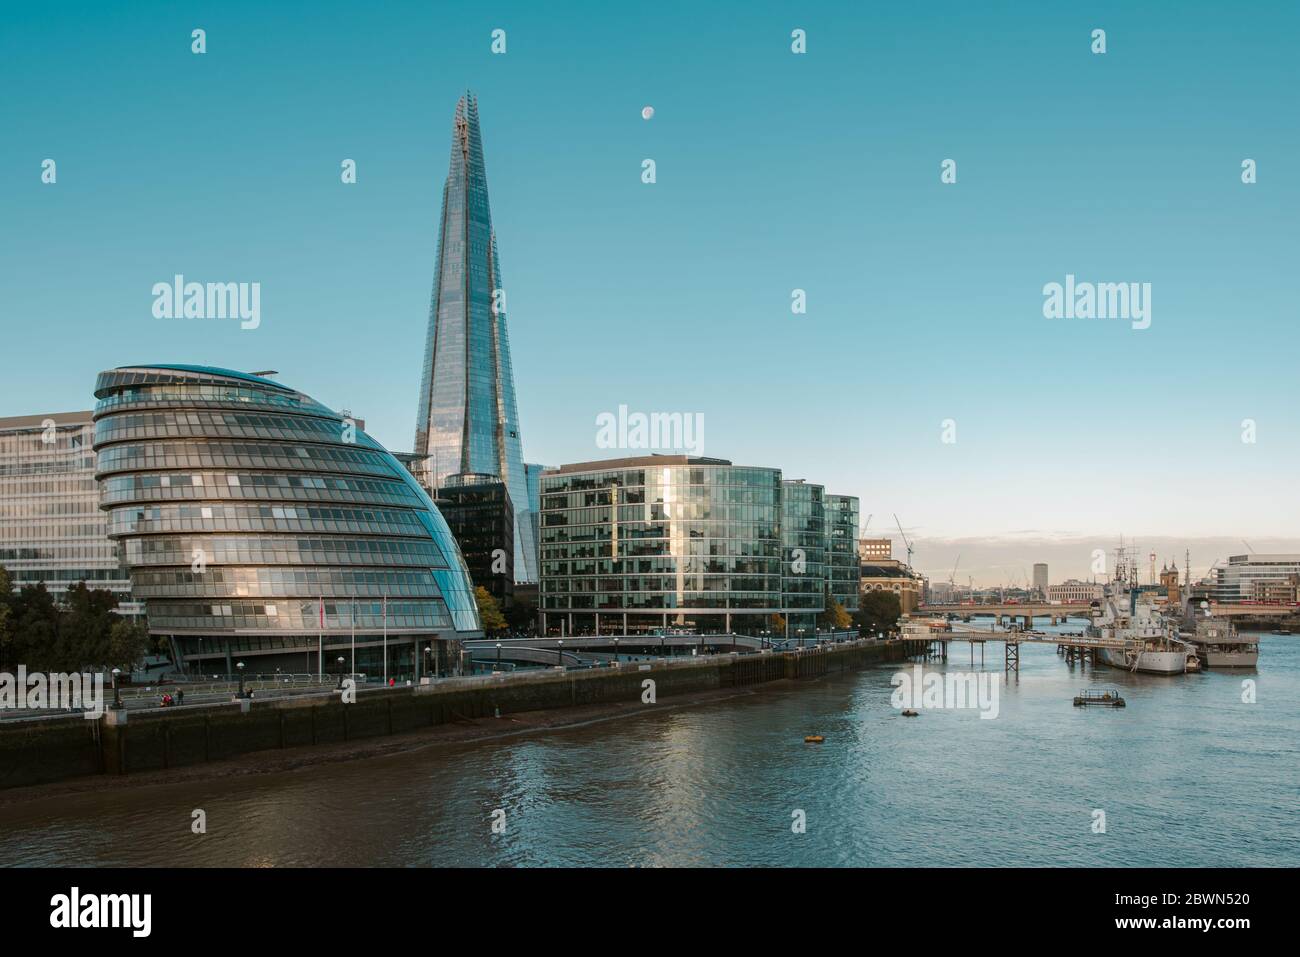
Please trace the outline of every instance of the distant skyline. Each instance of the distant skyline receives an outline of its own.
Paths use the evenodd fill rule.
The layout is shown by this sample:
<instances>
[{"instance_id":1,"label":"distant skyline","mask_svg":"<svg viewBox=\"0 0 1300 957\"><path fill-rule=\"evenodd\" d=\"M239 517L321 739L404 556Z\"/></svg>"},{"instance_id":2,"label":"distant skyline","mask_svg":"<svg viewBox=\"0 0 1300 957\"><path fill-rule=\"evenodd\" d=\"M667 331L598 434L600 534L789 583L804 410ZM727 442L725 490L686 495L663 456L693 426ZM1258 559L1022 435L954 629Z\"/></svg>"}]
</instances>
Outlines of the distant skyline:
<instances>
[{"instance_id":1,"label":"distant skyline","mask_svg":"<svg viewBox=\"0 0 1300 957\"><path fill-rule=\"evenodd\" d=\"M9 95L0 172L0 298L6 320L1 416L90 408L95 373L114 366L161 361L271 370L335 408L348 407L388 449L410 451L447 159L447 118L466 87L478 95L496 235L506 251L512 362L526 459L553 464L620 455L597 444L599 415L628 409L701 416L705 454L770 467L859 497L872 534L890 535L895 512L915 542L917 567L944 581L956 556L987 585L1046 560L1053 580L1087 576L1091 547L1112 548L1121 534L1164 557L1192 548L1193 572L1238 551L1300 551L1300 413L1293 364L1300 335L1292 275L1300 252L1300 92L1292 50L1300 7L1182 4L1177 14L1114 3L1014 10L947 3L879 10L842 5L662 4L649 11L592 6L565 16L528 4L314 4L310 13L237 2L210 9L146 3L113 10L89 3L6 10L0 38L0 76ZM150 288L180 273L195 281L260 283L261 323L154 318ZM1151 324L1043 317L1044 286L1070 276L1089 282L1151 283ZM1107 30L1107 53L1091 53L1090 32ZM790 52L793 29L807 31L807 54ZM957 161L956 184L939 182L944 159ZM192 29L206 30L206 54L191 53ZM1258 183L1240 182L1244 159L1257 162ZM42 161L57 161L57 183L41 183ZM806 291L807 314L791 313L793 290ZM490 52L496 28L506 30L507 53ZM655 160L656 183L642 183L643 159ZM356 184L340 180L347 159L356 162Z\"/></svg>"}]
</instances>

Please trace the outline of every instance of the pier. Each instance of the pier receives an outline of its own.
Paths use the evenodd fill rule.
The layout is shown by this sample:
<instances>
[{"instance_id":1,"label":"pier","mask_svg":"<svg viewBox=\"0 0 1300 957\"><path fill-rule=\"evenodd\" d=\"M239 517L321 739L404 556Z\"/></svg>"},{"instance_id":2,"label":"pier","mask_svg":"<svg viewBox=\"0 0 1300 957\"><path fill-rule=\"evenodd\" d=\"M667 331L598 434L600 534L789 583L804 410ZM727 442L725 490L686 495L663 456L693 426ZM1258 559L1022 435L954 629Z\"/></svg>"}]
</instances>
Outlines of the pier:
<instances>
[{"instance_id":1,"label":"pier","mask_svg":"<svg viewBox=\"0 0 1300 957\"><path fill-rule=\"evenodd\" d=\"M1054 645L1068 663L1097 664L1097 651L1104 649L1140 651L1143 645L1141 639L1117 640L1089 638L1080 633L1066 634L1013 630L1003 632L974 630L939 630L913 621L904 628L904 640L909 642L908 650L909 656L948 660L951 642L965 642L969 643L971 666L975 664L975 647L979 645L981 666L985 662L984 646L990 642L1001 642L1004 646L1004 669L1008 675L1019 673L1020 644L1037 644Z\"/></svg>"}]
</instances>

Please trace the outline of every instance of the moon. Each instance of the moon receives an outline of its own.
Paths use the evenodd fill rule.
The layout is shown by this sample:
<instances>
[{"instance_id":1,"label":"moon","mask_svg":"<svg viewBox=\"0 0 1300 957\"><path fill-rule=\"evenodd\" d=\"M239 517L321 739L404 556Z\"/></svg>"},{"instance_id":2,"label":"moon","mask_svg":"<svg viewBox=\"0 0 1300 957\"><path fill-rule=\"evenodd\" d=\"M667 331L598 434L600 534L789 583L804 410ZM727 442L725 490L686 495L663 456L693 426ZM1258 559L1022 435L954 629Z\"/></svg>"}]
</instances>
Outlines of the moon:
<instances>
[{"instance_id":1,"label":"moon","mask_svg":"<svg viewBox=\"0 0 1300 957\"><path fill-rule=\"evenodd\" d=\"M642 108L641 114L644 120L650 120L653 116L655 111L653 107L648 105Z\"/></svg>"}]
</instances>

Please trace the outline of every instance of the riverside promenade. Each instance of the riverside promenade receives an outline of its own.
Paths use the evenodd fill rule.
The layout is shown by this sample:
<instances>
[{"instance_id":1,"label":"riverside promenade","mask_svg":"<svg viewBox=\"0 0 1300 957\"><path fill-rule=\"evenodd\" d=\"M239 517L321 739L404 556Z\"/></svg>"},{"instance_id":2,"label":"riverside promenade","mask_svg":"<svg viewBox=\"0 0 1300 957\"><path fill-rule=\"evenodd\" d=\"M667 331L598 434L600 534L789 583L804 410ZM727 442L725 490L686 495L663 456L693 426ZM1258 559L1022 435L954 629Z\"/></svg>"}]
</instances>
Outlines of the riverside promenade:
<instances>
[{"instance_id":1,"label":"riverside promenade","mask_svg":"<svg viewBox=\"0 0 1300 957\"><path fill-rule=\"evenodd\" d=\"M393 688L360 688L350 704L337 689L136 712L111 712L96 720L77 715L0 724L0 788L22 787L95 775L117 775L185 767L261 751L305 748L416 732L436 726L525 712L607 705L654 707L661 699L781 681L804 680L902 659L919 651L918 642L860 640L780 652L719 655L634 662L580 670L549 669L436 680L428 684Z\"/></svg>"}]
</instances>

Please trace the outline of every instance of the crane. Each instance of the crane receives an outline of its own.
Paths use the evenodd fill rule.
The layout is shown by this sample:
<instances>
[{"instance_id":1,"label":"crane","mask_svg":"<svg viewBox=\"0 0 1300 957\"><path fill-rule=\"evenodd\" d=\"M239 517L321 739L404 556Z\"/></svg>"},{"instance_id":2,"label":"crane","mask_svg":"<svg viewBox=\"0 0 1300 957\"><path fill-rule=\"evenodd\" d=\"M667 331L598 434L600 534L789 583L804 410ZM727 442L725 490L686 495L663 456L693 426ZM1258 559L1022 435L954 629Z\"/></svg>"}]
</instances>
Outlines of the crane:
<instances>
[{"instance_id":1,"label":"crane","mask_svg":"<svg viewBox=\"0 0 1300 957\"><path fill-rule=\"evenodd\" d=\"M907 559L906 565L910 568L912 564L913 547L907 538L895 512L894 516L898 529L906 547Z\"/></svg>"}]
</instances>

